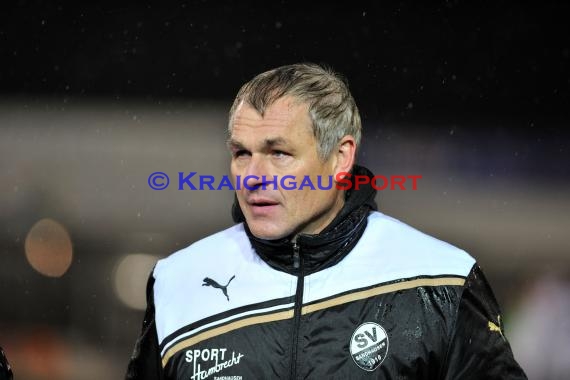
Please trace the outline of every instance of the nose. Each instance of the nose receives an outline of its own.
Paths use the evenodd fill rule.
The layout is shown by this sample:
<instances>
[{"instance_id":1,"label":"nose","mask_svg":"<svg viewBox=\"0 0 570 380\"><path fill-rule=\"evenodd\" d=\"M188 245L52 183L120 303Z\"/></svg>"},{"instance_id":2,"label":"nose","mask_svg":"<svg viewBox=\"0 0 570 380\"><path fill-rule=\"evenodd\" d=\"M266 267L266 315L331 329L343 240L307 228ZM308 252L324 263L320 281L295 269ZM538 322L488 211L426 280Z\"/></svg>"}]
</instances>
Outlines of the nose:
<instances>
[{"instance_id":1,"label":"nose","mask_svg":"<svg viewBox=\"0 0 570 380\"><path fill-rule=\"evenodd\" d=\"M244 186L247 190L256 190L260 188L264 189L266 188L265 183L266 185L268 181L272 181L273 179L269 172L268 164L264 158L253 154L244 172L244 177L242 178Z\"/></svg>"}]
</instances>

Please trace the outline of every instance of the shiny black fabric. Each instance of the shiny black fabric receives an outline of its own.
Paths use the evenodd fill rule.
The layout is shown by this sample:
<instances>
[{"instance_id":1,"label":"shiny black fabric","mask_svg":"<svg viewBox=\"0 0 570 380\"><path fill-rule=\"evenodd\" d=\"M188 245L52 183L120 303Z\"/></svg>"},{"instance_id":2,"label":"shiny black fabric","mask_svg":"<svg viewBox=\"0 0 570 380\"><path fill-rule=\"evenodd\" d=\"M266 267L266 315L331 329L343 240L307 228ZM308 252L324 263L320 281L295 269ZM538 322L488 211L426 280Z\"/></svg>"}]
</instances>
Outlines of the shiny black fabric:
<instances>
[{"instance_id":1,"label":"shiny black fabric","mask_svg":"<svg viewBox=\"0 0 570 380\"><path fill-rule=\"evenodd\" d=\"M161 364L157 334L154 322L155 314L153 295L154 278L151 273L148 280L146 292L147 298L147 307L143 321L141 334L135 345L128 367L126 377L127 380L135 379L142 380L164 380Z\"/></svg>"},{"instance_id":2,"label":"shiny black fabric","mask_svg":"<svg viewBox=\"0 0 570 380\"><path fill-rule=\"evenodd\" d=\"M485 379L490 380L513 379L527 379L524 373L514 358L508 341L504 334L504 330L501 319L501 312L491 288L479 266L475 266L468 277L463 289L461 301L458 308L456 320L442 373L441 379L448 380L460 379L469 380Z\"/></svg>"},{"instance_id":3,"label":"shiny black fabric","mask_svg":"<svg viewBox=\"0 0 570 380\"><path fill-rule=\"evenodd\" d=\"M12 380L13 378L13 373L4 352L0 346L0 380Z\"/></svg>"}]
</instances>

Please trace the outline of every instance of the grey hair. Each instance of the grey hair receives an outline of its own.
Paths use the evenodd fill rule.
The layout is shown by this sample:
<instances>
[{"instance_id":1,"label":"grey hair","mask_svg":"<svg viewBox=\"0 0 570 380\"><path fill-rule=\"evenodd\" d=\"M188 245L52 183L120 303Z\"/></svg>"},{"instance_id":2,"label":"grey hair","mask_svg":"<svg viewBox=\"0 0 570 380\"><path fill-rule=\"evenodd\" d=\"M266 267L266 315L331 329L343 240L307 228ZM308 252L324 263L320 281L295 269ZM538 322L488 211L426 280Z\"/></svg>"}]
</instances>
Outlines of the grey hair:
<instances>
[{"instance_id":1,"label":"grey hair","mask_svg":"<svg viewBox=\"0 0 570 380\"><path fill-rule=\"evenodd\" d=\"M231 136L234 115L239 105L243 102L247 103L263 116L266 109L277 100L285 96L291 96L295 99L308 105L314 135L318 143L317 148L320 159L324 161L328 160L336 146L344 136L350 135L354 137L356 146L359 147L361 136L361 120L357 106L348 88L348 84L342 76L329 68L310 63L302 63L283 66L265 72L258 75L241 87L230 109L229 116L228 132Z\"/></svg>"}]
</instances>

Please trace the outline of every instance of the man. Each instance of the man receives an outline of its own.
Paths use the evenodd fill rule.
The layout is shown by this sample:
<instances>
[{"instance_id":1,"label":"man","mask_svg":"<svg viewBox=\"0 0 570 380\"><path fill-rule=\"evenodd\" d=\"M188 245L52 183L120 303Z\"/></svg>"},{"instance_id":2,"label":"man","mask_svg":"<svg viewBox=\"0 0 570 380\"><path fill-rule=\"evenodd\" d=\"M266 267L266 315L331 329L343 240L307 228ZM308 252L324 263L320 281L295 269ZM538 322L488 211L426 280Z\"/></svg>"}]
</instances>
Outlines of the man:
<instances>
[{"instance_id":1,"label":"man","mask_svg":"<svg viewBox=\"0 0 570 380\"><path fill-rule=\"evenodd\" d=\"M300 64L281 67L258 75L240 89L229 114L229 144L236 197L233 212L237 225L199 241L157 263L147 285L148 305L142 331L129 366L127 379L517 379L527 378L514 359L503 331L500 312L493 294L474 259L463 251L427 235L376 211L373 186L341 186L357 176L374 176L365 168L355 165L355 153L360 142L361 124L358 110L346 84L335 73L313 64Z\"/></svg>"}]
</instances>

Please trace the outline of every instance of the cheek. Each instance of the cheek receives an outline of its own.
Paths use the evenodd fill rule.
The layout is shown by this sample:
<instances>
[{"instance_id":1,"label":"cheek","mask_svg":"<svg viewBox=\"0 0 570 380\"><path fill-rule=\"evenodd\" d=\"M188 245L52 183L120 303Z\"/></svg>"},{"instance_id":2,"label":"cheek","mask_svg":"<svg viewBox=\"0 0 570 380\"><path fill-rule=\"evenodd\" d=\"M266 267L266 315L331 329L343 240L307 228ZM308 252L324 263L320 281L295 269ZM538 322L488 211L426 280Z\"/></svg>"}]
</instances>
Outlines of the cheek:
<instances>
[{"instance_id":1,"label":"cheek","mask_svg":"<svg viewBox=\"0 0 570 380\"><path fill-rule=\"evenodd\" d=\"M318 208L319 200L317 196L317 191L313 190L306 186L303 190L295 191L289 198L293 208L296 215L302 215L311 214L315 208Z\"/></svg>"},{"instance_id":2,"label":"cheek","mask_svg":"<svg viewBox=\"0 0 570 380\"><path fill-rule=\"evenodd\" d=\"M230 173L234 179L237 174L239 174L239 170L237 164L236 166L235 162L232 162L230 166Z\"/></svg>"},{"instance_id":3,"label":"cheek","mask_svg":"<svg viewBox=\"0 0 570 380\"><path fill-rule=\"evenodd\" d=\"M283 190L283 197L288 215L293 217L297 216L301 214L304 207L302 203L303 201L303 196L302 191L296 190ZM296 186L299 186L298 182Z\"/></svg>"},{"instance_id":4,"label":"cheek","mask_svg":"<svg viewBox=\"0 0 570 380\"><path fill-rule=\"evenodd\" d=\"M243 191L243 177L244 177L240 171L239 168L234 165L233 164L230 168L230 176L232 183L233 186L237 193ZM237 176L240 176L239 181L238 180ZM238 185L238 181L239 183L239 189L237 189Z\"/></svg>"}]
</instances>

